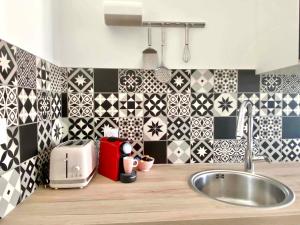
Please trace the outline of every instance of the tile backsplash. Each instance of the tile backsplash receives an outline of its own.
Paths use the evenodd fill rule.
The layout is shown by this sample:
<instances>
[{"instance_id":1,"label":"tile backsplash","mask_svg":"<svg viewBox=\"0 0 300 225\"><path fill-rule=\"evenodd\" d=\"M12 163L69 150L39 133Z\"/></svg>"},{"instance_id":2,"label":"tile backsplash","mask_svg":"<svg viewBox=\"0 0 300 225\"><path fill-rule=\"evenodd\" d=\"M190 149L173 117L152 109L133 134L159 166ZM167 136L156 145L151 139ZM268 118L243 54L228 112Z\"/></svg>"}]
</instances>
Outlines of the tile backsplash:
<instances>
[{"instance_id":1,"label":"tile backsplash","mask_svg":"<svg viewBox=\"0 0 300 225\"><path fill-rule=\"evenodd\" d=\"M0 118L7 118L7 143L0 145L0 217L4 217L15 207L34 192L41 179L41 171L49 161L49 154L52 148L64 141L76 139L98 139L104 135L104 127L119 128L120 137L131 139L135 155L149 154L155 158L155 163L234 163L243 161L246 144L246 131L243 139L236 140L236 125L238 109L244 100L250 100L254 106L254 134L256 154L266 154L271 161L280 162L300 161L300 88L300 76L256 75L254 70L217 69L201 70L192 69L188 70L172 69L172 79L167 84L159 82L154 75L154 71L137 69L63 68L52 64L22 49L0 40Z\"/></svg>"}]
</instances>

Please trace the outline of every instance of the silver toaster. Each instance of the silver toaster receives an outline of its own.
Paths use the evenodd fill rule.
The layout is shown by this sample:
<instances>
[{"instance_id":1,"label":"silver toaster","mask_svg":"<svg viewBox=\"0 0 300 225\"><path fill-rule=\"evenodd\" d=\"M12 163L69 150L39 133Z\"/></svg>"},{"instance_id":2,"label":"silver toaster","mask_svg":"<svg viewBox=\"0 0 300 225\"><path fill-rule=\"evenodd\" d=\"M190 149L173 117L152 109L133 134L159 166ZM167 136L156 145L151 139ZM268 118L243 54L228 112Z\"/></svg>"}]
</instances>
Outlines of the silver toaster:
<instances>
[{"instance_id":1,"label":"silver toaster","mask_svg":"<svg viewBox=\"0 0 300 225\"><path fill-rule=\"evenodd\" d=\"M77 140L73 141L68 141L61 144L56 147L51 151L50 158L50 166L49 173L50 187L55 189L62 188L82 188L86 186L90 181L94 175L96 171L97 161L97 153L95 143L93 140Z\"/></svg>"}]
</instances>

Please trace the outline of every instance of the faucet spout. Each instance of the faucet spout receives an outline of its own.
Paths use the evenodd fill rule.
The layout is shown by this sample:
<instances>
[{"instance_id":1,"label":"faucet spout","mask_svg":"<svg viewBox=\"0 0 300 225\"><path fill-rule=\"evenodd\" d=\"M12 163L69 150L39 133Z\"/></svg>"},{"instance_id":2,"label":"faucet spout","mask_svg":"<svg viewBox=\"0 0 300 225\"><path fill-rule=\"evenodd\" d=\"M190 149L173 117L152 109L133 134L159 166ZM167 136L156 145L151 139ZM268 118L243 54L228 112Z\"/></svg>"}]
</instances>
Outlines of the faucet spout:
<instances>
[{"instance_id":1,"label":"faucet spout","mask_svg":"<svg viewBox=\"0 0 300 225\"><path fill-rule=\"evenodd\" d=\"M247 147L245 151L245 161L244 168L246 172L254 173L253 154L253 115L252 111L253 109L253 105L250 100L245 100L241 105L238 117L238 120L236 132L237 139L241 139L243 137L244 131L244 127L245 117L247 116L248 121L247 126Z\"/></svg>"}]
</instances>

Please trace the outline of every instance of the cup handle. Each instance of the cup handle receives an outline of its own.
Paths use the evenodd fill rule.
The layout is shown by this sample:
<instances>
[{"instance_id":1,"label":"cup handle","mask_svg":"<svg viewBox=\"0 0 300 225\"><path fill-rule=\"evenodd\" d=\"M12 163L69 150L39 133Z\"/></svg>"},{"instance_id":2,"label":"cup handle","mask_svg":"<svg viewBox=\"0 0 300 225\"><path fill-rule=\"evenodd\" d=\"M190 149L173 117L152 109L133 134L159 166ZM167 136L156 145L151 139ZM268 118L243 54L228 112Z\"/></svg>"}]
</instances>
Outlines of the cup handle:
<instances>
[{"instance_id":1,"label":"cup handle","mask_svg":"<svg viewBox=\"0 0 300 225\"><path fill-rule=\"evenodd\" d=\"M133 167L137 167L138 165L138 160L134 159L133 162Z\"/></svg>"}]
</instances>

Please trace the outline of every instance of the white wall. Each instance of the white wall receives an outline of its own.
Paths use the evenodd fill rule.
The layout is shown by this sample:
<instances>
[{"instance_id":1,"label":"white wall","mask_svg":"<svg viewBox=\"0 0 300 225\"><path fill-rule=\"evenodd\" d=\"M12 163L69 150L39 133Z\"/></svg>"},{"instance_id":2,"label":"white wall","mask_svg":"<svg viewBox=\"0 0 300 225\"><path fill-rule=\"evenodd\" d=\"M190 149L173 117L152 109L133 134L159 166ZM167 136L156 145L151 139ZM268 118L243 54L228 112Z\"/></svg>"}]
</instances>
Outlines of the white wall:
<instances>
[{"instance_id":1,"label":"white wall","mask_svg":"<svg viewBox=\"0 0 300 225\"><path fill-rule=\"evenodd\" d=\"M298 32L299 27L298 23L299 17L298 12L299 8L298 4L299 0L257 0L257 38L257 60L256 64L257 72L260 73L284 67L294 65L298 62Z\"/></svg>"},{"instance_id":2,"label":"white wall","mask_svg":"<svg viewBox=\"0 0 300 225\"><path fill-rule=\"evenodd\" d=\"M52 9L55 1L51 0L0 0L0 38L5 40L34 54L55 63L54 53L53 38L54 38L53 29L54 25L53 20L55 13Z\"/></svg>"},{"instance_id":3,"label":"white wall","mask_svg":"<svg viewBox=\"0 0 300 225\"><path fill-rule=\"evenodd\" d=\"M143 0L145 17L146 20L206 21L208 26L204 29L197 29L191 30L190 35L192 60L188 64L182 63L182 54L184 43L184 30L171 28L167 32L167 43L166 62L167 66L174 68L255 68L255 12L256 6L254 0L162 0ZM56 55L60 62L65 66L113 67L132 68L137 68L141 66L142 51L146 46L146 29L138 28L124 28L108 27L104 24L102 0L60 0L60 10L59 37L60 41L56 45ZM153 31L154 47L160 50L160 30L157 29Z\"/></svg>"}]
</instances>

